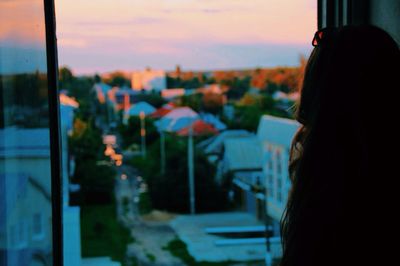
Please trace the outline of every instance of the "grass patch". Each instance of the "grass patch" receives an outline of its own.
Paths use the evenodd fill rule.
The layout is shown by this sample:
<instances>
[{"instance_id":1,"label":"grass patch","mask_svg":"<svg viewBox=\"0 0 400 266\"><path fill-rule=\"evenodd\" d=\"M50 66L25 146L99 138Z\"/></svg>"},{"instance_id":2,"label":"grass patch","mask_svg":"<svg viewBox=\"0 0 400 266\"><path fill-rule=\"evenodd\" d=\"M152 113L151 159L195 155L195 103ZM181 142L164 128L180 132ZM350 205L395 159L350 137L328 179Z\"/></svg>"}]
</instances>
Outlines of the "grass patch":
<instances>
[{"instance_id":1,"label":"grass patch","mask_svg":"<svg viewBox=\"0 0 400 266\"><path fill-rule=\"evenodd\" d=\"M110 204L106 205L101 205L81 206L81 221L82 255L84 257L99 257L104 256L111 257L113 260L121 262L123 264L125 259L127 246L128 244L133 242L134 240L131 236L130 231L119 223L118 222L116 216L116 208L114 204Z\"/></svg>"},{"instance_id":2,"label":"grass patch","mask_svg":"<svg viewBox=\"0 0 400 266\"><path fill-rule=\"evenodd\" d=\"M204 261L200 262L196 262L194 258L190 255L187 249L187 247L185 243L179 239L175 239L171 241L162 249L169 251L172 255L181 259L186 265L191 266L228 266L235 262L228 261L222 262L208 262Z\"/></svg>"},{"instance_id":3,"label":"grass patch","mask_svg":"<svg viewBox=\"0 0 400 266\"><path fill-rule=\"evenodd\" d=\"M140 193L139 198L138 209L139 207L139 213L142 215L150 213L152 210L151 201L150 196L148 192L143 192L145 193Z\"/></svg>"},{"instance_id":4,"label":"grass patch","mask_svg":"<svg viewBox=\"0 0 400 266\"><path fill-rule=\"evenodd\" d=\"M156 258L153 254L149 253L146 252L146 256L149 260L151 262L155 262L156 260Z\"/></svg>"}]
</instances>

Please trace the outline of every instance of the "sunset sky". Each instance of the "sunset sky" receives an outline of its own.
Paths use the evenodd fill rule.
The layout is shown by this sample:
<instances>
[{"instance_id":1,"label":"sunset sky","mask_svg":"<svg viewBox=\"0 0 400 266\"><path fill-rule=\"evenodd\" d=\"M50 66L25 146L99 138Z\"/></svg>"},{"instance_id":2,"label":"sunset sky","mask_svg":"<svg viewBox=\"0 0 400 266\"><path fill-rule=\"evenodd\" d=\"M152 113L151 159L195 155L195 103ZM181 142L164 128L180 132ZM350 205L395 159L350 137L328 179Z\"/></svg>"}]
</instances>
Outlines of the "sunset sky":
<instances>
[{"instance_id":1,"label":"sunset sky","mask_svg":"<svg viewBox=\"0 0 400 266\"><path fill-rule=\"evenodd\" d=\"M300 54L308 54L311 48L310 41L316 28L316 0L84 0L56 0L57 31L59 47L59 63L70 67L77 73L90 73L117 70L127 70L142 69L147 66L157 69L173 70L178 63L185 70L205 70L287 65L297 65Z\"/></svg>"}]
</instances>

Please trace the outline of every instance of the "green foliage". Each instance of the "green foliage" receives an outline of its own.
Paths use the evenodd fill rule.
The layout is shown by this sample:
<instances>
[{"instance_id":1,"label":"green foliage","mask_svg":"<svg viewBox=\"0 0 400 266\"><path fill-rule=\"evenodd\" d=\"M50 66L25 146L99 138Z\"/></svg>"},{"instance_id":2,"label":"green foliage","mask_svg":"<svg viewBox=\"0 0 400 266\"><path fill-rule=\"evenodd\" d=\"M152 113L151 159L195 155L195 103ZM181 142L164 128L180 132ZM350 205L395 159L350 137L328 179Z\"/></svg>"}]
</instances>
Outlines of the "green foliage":
<instances>
[{"instance_id":1,"label":"green foliage","mask_svg":"<svg viewBox=\"0 0 400 266\"><path fill-rule=\"evenodd\" d=\"M98 83L102 82L102 79L100 75L96 73L94 77L95 84L96 83Z\"/></svg>"},{"instance_id":2,"label":"green foliage","mask_svg":"<svg viewBox=\"0 0 400 266\"><path fill-rule=\"evenodd\" d=\"M205 82L200 80L198 77L194 77L186 79L182 79L178 77L176 78L172 78L174 77L167 76L167 87L170 88L178 88L193 89L202 87L206 84Z\"/></svg>"},{"instance_id":3,"label":"green foliage","mask_svg":"<svg viewBox=\"0 0 400 266\"><path fill-rule=\"evenodd\" d=\"M81 205L90 204L107 204L111 202L113 197L113 192L115 172L110 166L102 165L97 165L97 161L104 158L103 151L104 147L102 143L102 139L100 130L90 123L86 123L79 119L76 119L74 125L74 131L69 140L70 150L75 157L76 165L73 180L73 182L80 184L81 188L78 199L76 199L77 203Z\"/></svg>"},{"instance_id":4,"label":"green foliage","mask_svg":"<svg viewBox=\"0 0 400 266\"><path fill-rule=\"evenodd\" d=\"M60 90L65 90L69 96L75 98L79 104L79 108L76 112L76 117L77 117L85 121L91 120L96 114L96 109L99 108L96 104L97 103L95 91L94 93L93 88L95 82L95 78L91 77L75 77L70 69L66 67L62 67L59 71L59 86Z\"/></svg>"},{"instance_id":5,"label":"green foliage","mask_svg":"<svg viewBox=\"0 0 400 266\"><path fill-rule=\"evenodd\" d=\"M75 77L74 77L72 72L69 68L65 67L61 67L59 70L59 78L60 86L66 84L73 82L73 81Z\"/></svg>"},{"instance_id":6,"label":"green foliage","mask_svg":"<svg viewBox=\"0 0 400 266\"><path fill-rule=\"evenodd\" d=\"M36 72L31 74L1 75L0 73L0 100L1 104L6 103L6 108L2 109L2 112L0 116L0 127L3 127L11 125L27 128L33 128L48 127L48 91L47 74Z\"/></svg>"},{"instance_id":7,"label":"green foliage","mask_svg":"<svg viewBox=\"0 0 400 266\"><path fill-rule=\"evenodd\" d=\"M123 146L125 148L133 144L133 143L140 144L141 140L140 129L141 131L140 118L137 116L131 116L128 121L127 125L121 124L119 125L118 130L122 138ZM154 119L147 117L145 118L146 140L146 145L149 146L156 141L159 137L159 133L154 125Z\"/></svg>"},{"instance_id":8,"label":"green foliage","mask_svg":"<svg viewBox=\"0 0 400 266\"><path fill-rule=\"evenodd\" d=\"M105 256L110 257L114 260L121 262L124 266L127 244L134 242L134 240L131 236L129 229L126 228L119 224L116 218L116 210L115 205L95 205L91 206L83 206L81 209L81 223L82 257L98 257Z\"/></svg>"},{"instance_id":9,"label":"green foliage","mask_svg":"<svg viewBox=\"0 0 400 266\"><path fill-rule=\"evenodd\" d=\"M166 136L165 146L166 154L166 170L164 175L161 174L160 163L160 142L156 141L149 149L146 159L139 158L135 158L131 163L140 170L148 185L152 205L155 209L159 209L174 212L187 213L189 210L189 196L187 150L187 138L171 136ZM214 180L215 170L214 166L210 164L204 154L196 149L194 158L195 164L195 178L196 212L208 212L224 210L227 206L227 191L218 186Z\"/></svg>"},{"instance_id":10,"label":"green foliage","mask_svg":"<svg viewBox=\"0 0 400 266\"><path fill-rule=\"evenodd\" d=\"M221 81L221 84L229 87L229 90L227 94L229 100L230 99L239 99L249 90L251 81L251 77L247 76L243 78L234 77L233 79L225 79Z\"/></svg>"},{"instance_id":11,"label":"green foliage","mask_svg":"<svg viewBox=\"0 0 400 266\"><path fill-rule=\"evenodd\" d=\"M59 86L60 90L66 90L69 96L76 98L79 103L84 102L89 105L94 98L94 94L92 90L94 83L94 78L90 77L75 77L70 69L66 67L62 67L59 71Z\"/></svg>"},{"instance_id":12,"label":"green foliage","mask_svg":"<svg viewBox=\"0 0 400 266\"><path fill-rule=\"evenodd\" d=\"M94 161L102 157L102 151L103 147L102 140L101 131L95 127L92 123L86 123L78 118L76 118L74 124L74 131L72 135L69 140L70 147L70 151L74 154L76 162L81 163L79 162L85 163L89 161Z\"/></svg>"},{"instance_id":13,"label":"green foliage","mask_svg":"<svg viewBox=\"0 0 400 266\"><path fill-rule=\"evenodd\" d=\"M199 112L202 110L202 106L203 104L202 100L203 96L202 94L194 94L192 95L185 95L180 98L180 105L183 106L187 106L194 110L194 111Z\"/></svg>"},{"instance_id":14,"label":"green foliage","mask_svg":"<svg viewBox=\"0 0 400 266\"><path fill-rule=\"evenodd\" d=\"M177 239L170 241L164 248L164 249L169 251L172 255L181 259L185 264L190 266L195 265L196 265L196 261L195 260L189 253L187 249L187 247L185 243L179 239Z\"/></svg>"},{"instance_id":15,"label":"green foliage","mask_svg":"<svg viewBox=\"0 0 400 266\"><path fill-rule=\"evenodd\" d=\"M76 166L74 178L74 182L79 183L81 187L80 193L79 200L80 205L103 204L110 204L113 200L115 170L109 166L103 165L97 165L95 161L88 161L81 163L77 163Z\"/></svg>"},{"instance_id":16,"label":"green foliage","mask_svg":"<svg viewBox=\"0 0 400 266\"><path fill-rule=\"evenodd\" d=\"M276 92L279 91L281 91L285 93L288 93L294 90L287 85L285 84L279 84L272 81L267 81L266 88L266 92L271 95Z\"/></svg>"},{"instance_id":17,"label":"green foliage","mask_svg":"<svg viewBox=\"0 0 400 266\"><path fill-rule=\"evenodd\" d=\"M153 254L146 252L146 256L149 260L149 261L154 263L155 261L156 263L156 258Z\"/></svg>"},{"instance_id":18,"label":"green foliage","mask_svg":"<svg viewBox=\"0 0 400 266\"><path fill-rule=\"evenodd\" d=\"M224 102L224 96L219 94L211 93L205 93L202 100L202 110L206 112L214 114L218 114L222 112L222 110Z\"/></svg>"},{"instance_id":19,"label":"green foliage","mask_svg":"<svg viewBox=\"0 0 400 266\"><path fill-rule=\"evenodd\" d=\"M166 103L166 101L162 98L160 94L156 93L151 93L149 94L141 94L136 96L137 101L143 101L148 103L156 108L158 108L162 106L162 105Z\"/></svg>"},{"instance_id":20,"label":"green foliage","mask_svg":"<svg viewBox=\"0 0 400 266\"><path fill-rule=\"evenodd\" d=\"M109 82L107 82L110 86L115 87L125 87L125 86L129 87L131 82L122 75L119 75L117 74L113 76Z\"/></svg>"},{"instance_id":21,"label":"green foliage","mask_svg":"<svg viewBox=\"0 0 400 266\"><path fill-rule=\"evenodd\" d=\"M146 193L141 193L139 197L139 204L138 202L139 213L143 215L143 214L147 214L151 212L152 208L151 200L150 197L149 193L145 192Z\"/></svg>"},{"instance_id":22,"label":"green foliage","mask_svg":"<svg viewBox=\"0 0 400 266\"><path fill-rule=\"evenodd\" d=\"M196 262L195 260L190 254L187 249L187 246L184 242L179 239L174 239L167 244L167 246L163 247L163 249L168 251L174 256L181 259L186 265L191 266L228 266L233 264L234 263L230 261L218 262L206 262L204 261L200 262Z\"/></svg>"},{"instance_id":23,"label":"green foliage","mask_svg":"<svg viewBox=\"0 0 400 266\"><path fill-rule=\"evenodd\" d=\"M271 96L263 94L259 95L245 94L235 106L235 118L231 121L225 119L224 121L227 125L229 129L244 129L248 130L252 132L256 132L259 124L260 119L262 115L267 114L279 117L292 118L291 114L284 110L278 108L278 103Z\"/></svg>"}]
</instances>

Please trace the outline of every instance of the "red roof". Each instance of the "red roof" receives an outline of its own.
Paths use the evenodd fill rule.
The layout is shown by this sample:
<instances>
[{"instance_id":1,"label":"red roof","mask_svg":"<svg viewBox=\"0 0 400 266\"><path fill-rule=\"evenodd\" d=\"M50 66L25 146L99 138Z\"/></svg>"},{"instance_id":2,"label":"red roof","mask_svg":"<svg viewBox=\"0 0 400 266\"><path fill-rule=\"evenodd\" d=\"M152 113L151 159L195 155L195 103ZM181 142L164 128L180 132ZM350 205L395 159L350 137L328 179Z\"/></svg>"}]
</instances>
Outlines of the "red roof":
<instances>
[{"instance_id":1,"label":"red roof","mask_svg":"<svg viewBox=\"0 0 400 266\"><path fill-rule=\"evenodd\" d=\"M173 102L169 102L162 107L163 108L171 110L177 107L177 105Z\"/></svg>"},{"instance_id":2,"label":"red roof","mask_svg":"<svg viewBox=\"0 0 400 266\"><path fill-rule=\"evenodd\" d=\"M193 135L196 136L211 135L215 135L219 133L217 129L215 129L212 125L207 123L202 120L198 119L200 120L196 120L192 125ZM185 127L177 132L177 135L182 136L188 136L189 134L189 128L191 127Z\"/></svg>"},{"instance_id":3,"label":"red roof","mask_svg":"<svg viewBox=\"0 0 400 266\"><path fill-rule=\"evenodd\" d=\"M150 115L149 116L153 118L160 118L164 116L173 110L171 109L167 109L163 107L160 108L155 111L155 112Z\"/></svg>"}]
</instances>

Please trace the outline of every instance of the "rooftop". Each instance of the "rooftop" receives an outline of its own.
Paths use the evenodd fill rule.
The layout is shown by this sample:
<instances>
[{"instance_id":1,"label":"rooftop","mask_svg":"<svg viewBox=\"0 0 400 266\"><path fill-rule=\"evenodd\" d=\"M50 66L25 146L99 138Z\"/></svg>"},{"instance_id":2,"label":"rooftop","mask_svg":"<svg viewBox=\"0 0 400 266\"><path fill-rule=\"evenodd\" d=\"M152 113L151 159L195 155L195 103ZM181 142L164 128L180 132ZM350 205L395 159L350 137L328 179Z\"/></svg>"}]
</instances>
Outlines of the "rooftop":
<instances>
[{"instance_id":1,"label":"rooftop","mask_svg":"<svg viewBox=\"0 0 400 266\"><path fill-rule=\"evenodd\" d=\"M26 129L10 127L11 128L0 129L0 158L8 157L6 158L15 157L35 157L37 158L42 157L46 158L50 156L50 150L49 129L45 128L31 129Z\"/></svg>"}]
</instances>

